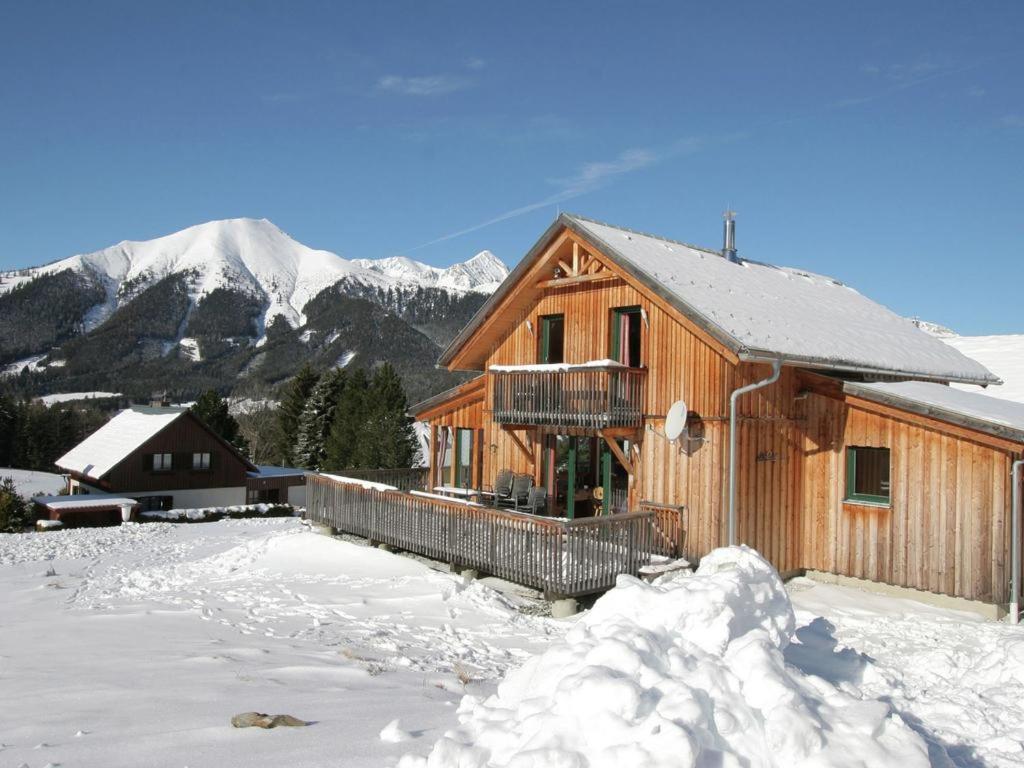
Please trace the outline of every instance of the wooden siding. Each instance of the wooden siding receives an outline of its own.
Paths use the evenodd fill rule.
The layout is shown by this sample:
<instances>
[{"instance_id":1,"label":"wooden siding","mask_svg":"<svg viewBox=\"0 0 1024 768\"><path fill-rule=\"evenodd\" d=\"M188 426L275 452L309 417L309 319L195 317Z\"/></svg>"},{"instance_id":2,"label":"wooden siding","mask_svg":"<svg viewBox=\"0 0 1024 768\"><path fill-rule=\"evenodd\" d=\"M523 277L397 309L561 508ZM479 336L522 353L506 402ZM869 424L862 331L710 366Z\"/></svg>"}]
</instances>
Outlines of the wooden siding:
<instances>
[{"instance_id":1,"label":"wooden siding","mask_svg":"<svg viewBox=\"0 0 1024 768\"><path fill-rule=\"evenodd\" d=\"M105 477L106 489L113 493L232 487L245 487L250 467L234 452L189 414L184 414L142 445L112 469ZM172 471L154 471L147 468L146 456L156 453L173 453ZM211 454L211 466L209 470L192 470L192 453L207 452Z\"/></svg>"},{"instance_id":2,"label":"wooden siding","mask_svg":"<svg viewBox=\"0 0 1024 768\"><path fill-rule=\"evenodd\" d=\"M1009 582L1010 464L1024 446L930 418L845 397L835 380L784 366L779 382L743 396L738 407L737 511L739 540L762 551L781 572L815 569L990 602L1006 603ZM641 501L686 507L685 555L696 559L725 542L728 479L729 395L737 387L763 379L771 372L767 364L743 363L664 302L608 265L611 277L570 285L545 285L551 265L579 240L566 232L522 279L532 284L510 294L500 309L452 360L481 366L537 363L540 316L565 315L565 363L580 363L609 356L612 308L639 305L645 312L640 356L648 371L644 404L644 428L626 436L634 442L628 507L638 509ZM482 395L466 413L455 410L431 419L433 425L480 426L483 437L483 482L488 485L502 467L540 477L541 445L552 428L521 428L513 432L492 422L493 376L484 376ZM847 445L889 447L892 458L892 505L888 509L844 502ZM672 402L686 400L695 439L671 444L664 436L664 417Z\"/></svg>"}]
</instances>

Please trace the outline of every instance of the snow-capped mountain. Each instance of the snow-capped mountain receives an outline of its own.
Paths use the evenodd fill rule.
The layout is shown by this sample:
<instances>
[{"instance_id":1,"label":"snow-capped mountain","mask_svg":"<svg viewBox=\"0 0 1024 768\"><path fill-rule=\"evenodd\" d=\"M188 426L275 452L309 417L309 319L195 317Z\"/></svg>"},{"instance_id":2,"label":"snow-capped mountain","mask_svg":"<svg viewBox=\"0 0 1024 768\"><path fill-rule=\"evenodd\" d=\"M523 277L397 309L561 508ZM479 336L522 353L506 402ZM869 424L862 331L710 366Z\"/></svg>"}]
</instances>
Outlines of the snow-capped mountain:
<instances>
[{"instance_id":1,"label":"snow-capped mountain","mask_svg":"<svg viewBox=\"0 0 1024 768\"><path fill-rule=\"evenodd\" d=\"M240 218L208 222L150 241L125 241L96 252L78 255L43 266L0 276L0 294L38 275L56 274L70 269L100 283L105 288L106 300L91 311L85 323L86 331L97 326L121 305L161 279L174 275L187 275L191 300L195 301L221 288L247 293L265 302L264 325L280 314L293 328L305 323L304 307L319 293L343 280L371 288L420 286L441 288L449 291L491 293L509 272L506 266L487 250L467 261L442 270L401 256L379 260L349 260L329 251L313 249L295 240L266 219Z\"/></svg>"},{"instance_id":2,"label":"snow-capped mountain","mask_svg":"<svg viewBox=\"0 0 1024 768\"><path fill-rule=\"evenodd\" d=\"M190 397L207 388L230 389L242 377L271 385L291 375L307 360L318 367L393 364L404 377L410 397L423 397L458 382L462 378L433 368L441 349L468 320L509 270L488 250L443 270L402 257L379 260L352 260L299 243L267 220L232 219L205 223L150 241L125 241L99 251L74 256L44 266L0 274L0 376L17 377L25 394L108 389L137 394L170 387Z\"/></svg>"},{"instance_id":3,"label":"snow-capped mountain","mask_svg":"<svg viewBox=\"0 0 1024 768\"><path fill-rule=\"evenodd\" d=\"M403 256L393 257L376 260L356 259L351 263L386 276L403 283L413 283L457 291L473 291L491 294L507 276L509 271L502 261L488 250L484 250L465 262L456 264L447 268L434 267Z\"/></svg>"}]
</instances>

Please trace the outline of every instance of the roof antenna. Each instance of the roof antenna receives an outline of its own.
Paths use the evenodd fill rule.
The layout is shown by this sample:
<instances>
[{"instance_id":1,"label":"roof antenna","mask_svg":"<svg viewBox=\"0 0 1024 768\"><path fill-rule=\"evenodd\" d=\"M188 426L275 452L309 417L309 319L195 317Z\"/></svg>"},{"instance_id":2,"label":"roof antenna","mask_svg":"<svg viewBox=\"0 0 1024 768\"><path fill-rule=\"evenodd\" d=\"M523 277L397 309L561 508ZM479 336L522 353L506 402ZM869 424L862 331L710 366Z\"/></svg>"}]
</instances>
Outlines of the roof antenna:
<instances>
[{"instance_id":1,"label":"roof antenna","mask_svg":"<svg viewBox=\"0 0 1024 768\"><path fill-rule=\"evenodd\" d=\"M723 234L723 245L722 256L729 261L735 263L739 262L735 245L735 222L736 212L728 208L723 214L724 225Z\"/></svg>"}]
</instances>

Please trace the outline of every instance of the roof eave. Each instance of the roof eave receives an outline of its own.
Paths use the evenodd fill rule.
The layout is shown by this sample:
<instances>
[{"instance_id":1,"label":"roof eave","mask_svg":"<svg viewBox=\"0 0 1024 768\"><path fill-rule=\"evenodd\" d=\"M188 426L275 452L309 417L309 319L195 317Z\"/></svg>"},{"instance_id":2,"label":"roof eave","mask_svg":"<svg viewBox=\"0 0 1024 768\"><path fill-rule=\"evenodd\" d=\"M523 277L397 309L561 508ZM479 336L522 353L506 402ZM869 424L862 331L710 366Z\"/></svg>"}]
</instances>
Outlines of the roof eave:
<instances>
[{"instance_id":1,"label":"roof eave","mask_svg":"<svg viewBox=\"0 0 1024 768\"><path fill-rule=\"evenodd\" d=\"M843 387L844 393L925 416L971 429L1015 442L1024 444L1024 430L1019 429L947 409L942 407L862 386L856 382L844 382Z\"/></svg>"},{"instance_id":2,"label":"roof eave","mask_svg":"<svg viewBox=\"0 0 1024 768\"><path fill-rule=\"evenodd\" d=\"M738 353L741 360L752 362L763 361L763 358L781 358L783 365L820 370L831 370L839 372L867 374L941 383L958 383L982 386L997 385L1004 383L998 377L992 376L987 378L969 377L952 374L932 374L918 371L883 368L850 362L787 354L781 354L777 351L749 348L745 348Z\"/></svg>"}]
</instances>

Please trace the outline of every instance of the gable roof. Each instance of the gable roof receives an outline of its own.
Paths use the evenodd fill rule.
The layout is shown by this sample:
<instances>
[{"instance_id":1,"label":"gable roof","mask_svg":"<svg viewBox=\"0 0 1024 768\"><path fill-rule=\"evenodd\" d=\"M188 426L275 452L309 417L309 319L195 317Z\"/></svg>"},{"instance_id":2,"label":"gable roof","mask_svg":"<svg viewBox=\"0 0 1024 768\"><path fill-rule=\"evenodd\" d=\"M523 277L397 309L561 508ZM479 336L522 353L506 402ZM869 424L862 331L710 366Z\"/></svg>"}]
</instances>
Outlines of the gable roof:
<instances>
[{"instance_id":1,"label":"gable roof","mask_svg":"<svg viewBox=\"0 0 1024 768\"><path fill-rule=\"evenodd\" d=\"M863 383L846 381L843 385L843 391L848 394L946 421L971 427L983 432L1012 440L1024 444L1024 404L970 391L966 391L932 382L914 381L883 383Z\"/></svg>"},{"instance_id":2,"label":"gable roof","mask_svg":"<svg viewBox=\"0 0 1024 768\"><path fill-rule=\"evenodd\" d=\"M978 384L1000 383L985 367L917 328L912 322L833 279L804 271L744 260L734 264L717 252L562 213L443 354L439 362L446 365L511 291L558 231L565 227L589 242L624 272L662 298L741 359L781 358L784 363L796 366Z\"/></svg>"},{"instance_id":3,"label":"gable roof","mask_svg":"<svg viewBox=\"0 0 1024 768\"><path fill-rule=\"evenodd\" d=\"M178 419L188 414L219 442L230 450L250 469L256 468L232 446L211 430L187 409L159 407L137 406L123 410L56 461L57 467L98 481L145 443Z\"/></svg>"}]
</instances>

